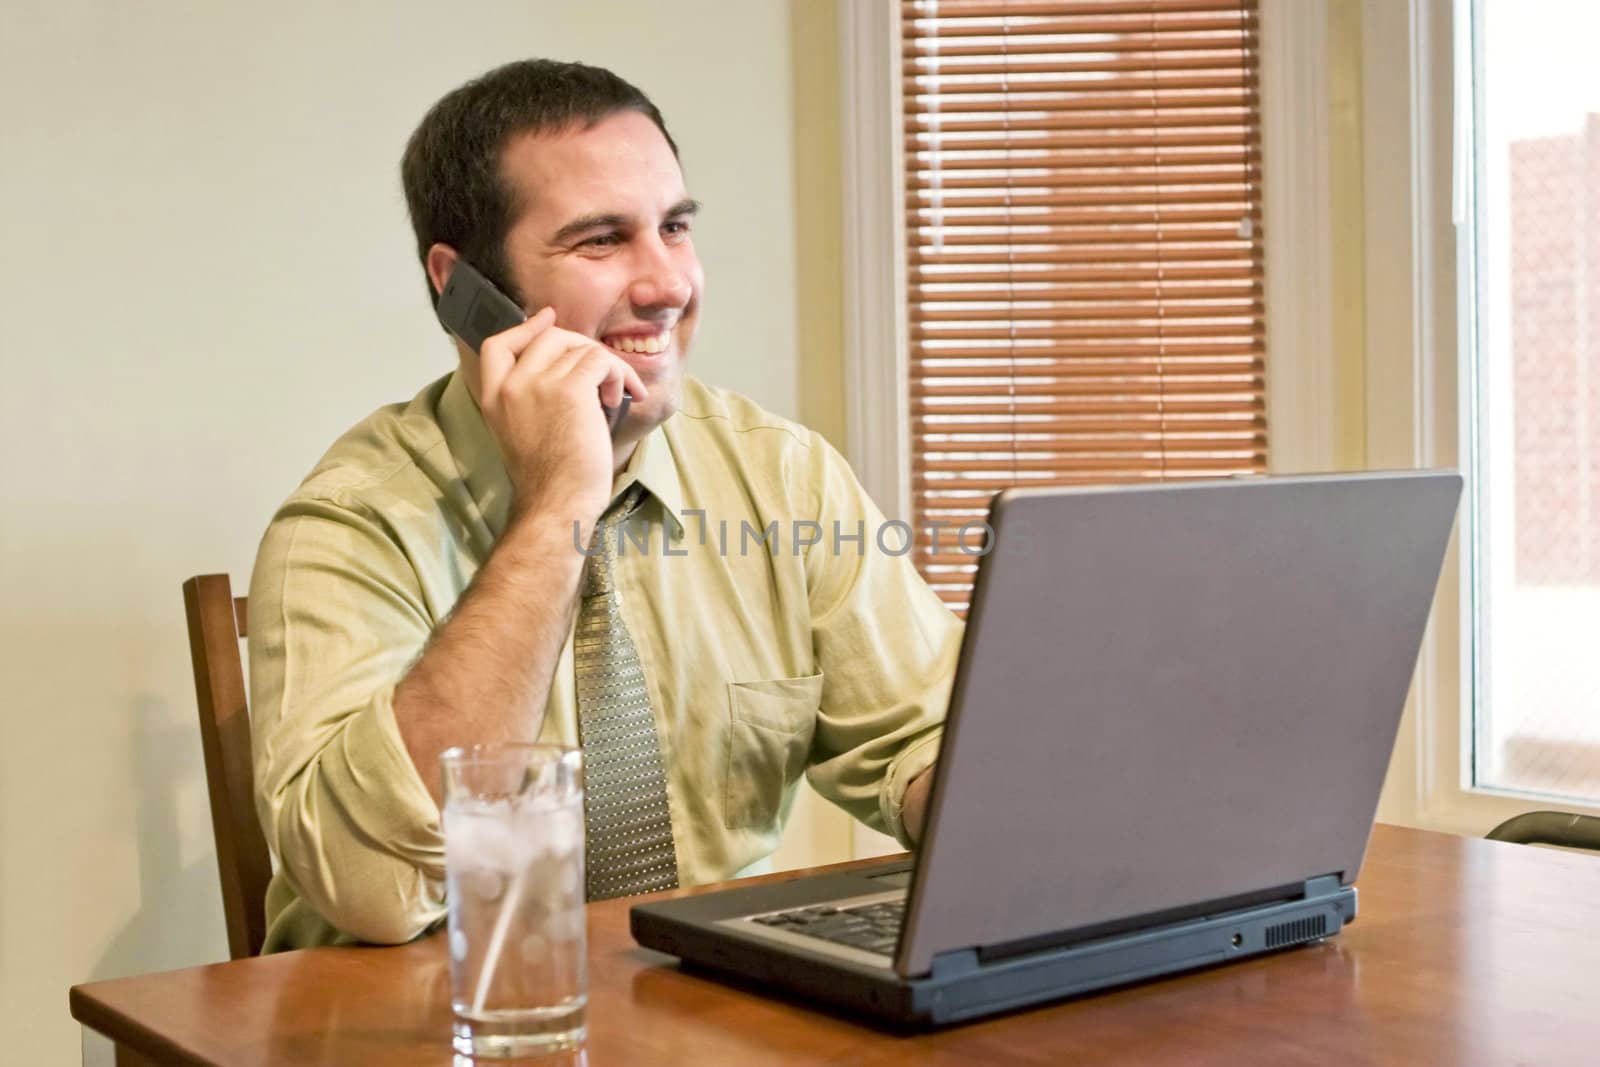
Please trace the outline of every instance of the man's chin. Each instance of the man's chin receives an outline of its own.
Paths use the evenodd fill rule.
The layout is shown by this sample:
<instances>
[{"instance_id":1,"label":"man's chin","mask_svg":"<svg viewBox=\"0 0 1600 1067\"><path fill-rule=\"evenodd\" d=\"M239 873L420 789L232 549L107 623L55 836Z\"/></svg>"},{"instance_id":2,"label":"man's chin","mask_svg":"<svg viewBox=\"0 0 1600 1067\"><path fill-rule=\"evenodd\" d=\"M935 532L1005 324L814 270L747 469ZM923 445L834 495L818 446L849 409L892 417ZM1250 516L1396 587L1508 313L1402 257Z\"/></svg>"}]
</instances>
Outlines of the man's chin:
<instances>
[{"instance_id":1,"label":"man's chin","mask_svg":"<svg viewBox=\"0 0 1600 1067\"><path fill-rule=\"evenodd\" d=\"M656 428L664 423L680 409L682 397L682 384L681 380L668 384L653 385L648 401L630 404L628 412L617 432L615 439L618 445L627 445L641 440Z\"/></svg>"},{"instance_id":2,"label":"man's chin","mask_svg":"<svg viewBox=\"0 0 1600 1067\"><path fill-rule=\"evenodd\" d=\"M648 422L651 428L664 422L679 410L682 404L684 381L683 364L675 359L672 365L654 369L655 373L640 376L648 392L648 397L642 402L635 402L633 409L638 411L641 421Z\"/></svg>"}]
</instances>

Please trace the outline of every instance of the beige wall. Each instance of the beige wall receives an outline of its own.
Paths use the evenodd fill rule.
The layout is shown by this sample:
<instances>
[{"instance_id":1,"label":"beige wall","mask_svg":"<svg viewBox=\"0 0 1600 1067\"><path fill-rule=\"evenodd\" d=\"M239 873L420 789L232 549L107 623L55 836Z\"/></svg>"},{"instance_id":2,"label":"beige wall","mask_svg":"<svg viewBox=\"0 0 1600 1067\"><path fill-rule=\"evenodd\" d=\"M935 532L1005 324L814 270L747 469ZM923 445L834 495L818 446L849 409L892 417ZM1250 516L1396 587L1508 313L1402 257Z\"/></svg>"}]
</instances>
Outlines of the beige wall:
<instances>
[{"instance_id":1,"label":"beige wall","mask_svg":"<svg viewBox=\"0 0 1600 1067\"><path fill-rule=\"evenodd\" d=\"M0 1021L8 1062L60 1065L79 1061L79 1033L66 1012L69 983L220 959L225 951L178 586L188 574L219 569L244 580L266 517L336 434L379 403L407 398L452 360L423 298L395 172L402 141L433 99L465 79L509 58L537 54L608 64L655 96L682 148L691 192L707 204L697 237L710 285L695 370L786 415L838 413L843 405L801 385L800 351L822 360L837 328L807 315L822 299L797 295L802 268L811 287L829 275L813 205L828 202L826 158L795 156L794 130L825 146L830 121L796 93L795 66L816 86L796 34L823 45L832 29L807 21L784 0L555 0L474 4L467 20L434 3L118 4L73 0L13 0L0 33L0 292L7 294L0 320L0 680ZM790 862L843 847L825 824L797 827Z\"/></svg>"},{"instance_id":2,"label":"beige wall","mask_svg":"<svg viewBox=\"0 0 1600 1067\"><path fill-rule=\"evenodd\" d=\"M799 405L802 420L847 454L846 428L842 270L842 205L840 123L839 23L835 4L826 0L794 0L791 9L795 135L794 173L796 214L801 223L796 234L795 257L798 287Z\"/></svg>"},{"instance_id":3,"label":"beige wall","mask_svg":"<svg viewBox=\"0 0 1600 1067\"><path fill-rule=\"evenodd\" d=\"M1335 436L1335 470L1359 470L1367 468L1365 402L1366 389L1365 240L1364 236L1361 13L1360 0L1333 0L1328 6L1330 180L1329 191L1333 221L1332 272L1333 325Z\"/></svg>"}]
</instances>

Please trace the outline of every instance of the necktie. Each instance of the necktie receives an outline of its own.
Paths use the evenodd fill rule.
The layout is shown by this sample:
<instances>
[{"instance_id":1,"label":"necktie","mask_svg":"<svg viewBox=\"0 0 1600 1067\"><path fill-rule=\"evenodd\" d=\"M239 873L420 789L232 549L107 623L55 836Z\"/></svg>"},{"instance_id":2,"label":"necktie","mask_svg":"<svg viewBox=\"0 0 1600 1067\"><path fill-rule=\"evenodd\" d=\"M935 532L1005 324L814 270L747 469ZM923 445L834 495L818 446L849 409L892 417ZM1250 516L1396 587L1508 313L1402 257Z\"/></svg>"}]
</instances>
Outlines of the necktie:
<instances>
[{"instance_id":1,"label":"necktie","mask_svg":"<svg viewBox=\"0 0 1600 1067\"><path fill-rule=\"evenodd\" d=\"M642 665L620 614L620 592L614 580L617 533L639 502L641 488L636 482L609 508L596 525L593 550L586 567L574 640L575 688L580 738L585 760L585 812L587 828L587 895L590 901L677 887L677 863L657 729Z\"/></svg>"}]
</instances>

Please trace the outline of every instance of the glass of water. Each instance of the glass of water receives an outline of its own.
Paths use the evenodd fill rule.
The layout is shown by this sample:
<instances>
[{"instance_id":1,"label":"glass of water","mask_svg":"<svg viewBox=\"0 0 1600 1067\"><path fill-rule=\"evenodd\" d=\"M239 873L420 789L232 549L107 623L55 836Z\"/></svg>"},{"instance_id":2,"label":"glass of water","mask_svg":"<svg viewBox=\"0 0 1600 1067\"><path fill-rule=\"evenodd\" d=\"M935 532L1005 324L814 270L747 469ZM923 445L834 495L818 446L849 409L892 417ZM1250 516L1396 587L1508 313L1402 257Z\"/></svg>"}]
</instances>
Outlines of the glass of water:
<instances>
[{"instance_id":1,"label":"glass of water","mask_svg":"<svg viewBox=\"0 0 1600 1067\"><path fill-rule=\"evenodd\" d=\"M584 857L583 767L581 750L551 745L506 743L449 749L442 756L450 965L455 1050L474 1057L512 1057L578 1048L586 1037L587 969Z\"/></svg>"}]
</instances>

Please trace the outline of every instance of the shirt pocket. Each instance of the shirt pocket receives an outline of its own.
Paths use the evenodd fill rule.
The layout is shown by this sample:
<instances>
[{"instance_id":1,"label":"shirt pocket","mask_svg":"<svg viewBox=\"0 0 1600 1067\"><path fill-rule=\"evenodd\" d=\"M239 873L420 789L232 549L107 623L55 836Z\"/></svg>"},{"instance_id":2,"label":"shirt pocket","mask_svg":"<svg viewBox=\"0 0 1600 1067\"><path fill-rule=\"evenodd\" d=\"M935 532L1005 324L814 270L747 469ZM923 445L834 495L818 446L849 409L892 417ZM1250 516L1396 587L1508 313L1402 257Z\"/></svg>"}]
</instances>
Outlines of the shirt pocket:
<instances>
[{"instance_id":1,"label":"shirt pocket","mask_svg":"<svg viewBox=\"0 0 1600 1067\"><path fill-rule=\"evenodd\" d=\"M799 778L806 768L823 687L822 673L807 677L728 683L730 721L725 790L725 823L728 829L775 830L786 787Z\"/></svg>"}]
</instances>

